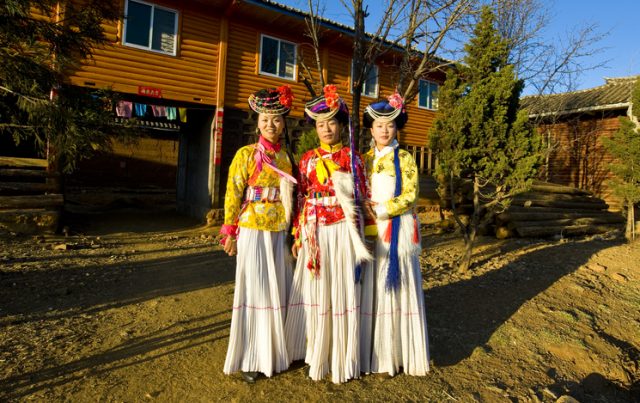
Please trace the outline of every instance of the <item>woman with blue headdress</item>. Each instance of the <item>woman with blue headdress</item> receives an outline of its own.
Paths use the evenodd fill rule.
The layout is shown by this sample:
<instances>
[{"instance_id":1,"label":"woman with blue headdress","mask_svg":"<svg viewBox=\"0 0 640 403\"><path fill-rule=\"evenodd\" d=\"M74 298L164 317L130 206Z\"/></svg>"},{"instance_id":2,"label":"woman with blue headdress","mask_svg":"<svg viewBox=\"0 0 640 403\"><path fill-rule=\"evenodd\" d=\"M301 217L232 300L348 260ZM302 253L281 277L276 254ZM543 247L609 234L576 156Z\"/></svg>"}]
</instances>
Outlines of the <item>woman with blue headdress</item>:
<instances>
[{"instance_id":1,"label":"woman with blue headdress","mask_svg":"<svg viewBox=\"0 0 640 403\"><path fill-rule=\"evenodd\" d=\"M297 260L289 303L285 331L289 357L293 361L303 359L309 364L309 376L314 380L322 380L329 371L334 384L360 377L360 271L359 266L372 259L362 237L363 220L358 220L358 208L353 191L365 197L368 193L364 165L359 153L342 144L341 135L349 120L349 112L344 100L340 98L334 85L328 85L323 90L324 94L305 105L305 113L309 121L314 123L321 146L304 153L299 163L298 189L299 193L299 215L294 221L295 243L291 252Z\"/></svg>"},{"instance_id":2,"label":"woman with blue headdress","mask_svg":"<svg viewBox=\"0 0 640 403\"><path fill-rule=\"evenodd\" d=\"M401 96L396 93L386 99L366 106L363 117L363 125L371 130L373 147L364 157L370 177L371 201L367 203L367 210L376 217L378 233L375 252L376 259L375 266L373 346L371 360L371 373L385 373L394 376L402 368L407 375L424 376L429 370L428 338L419 257L421 250L419 223L414 210L418 197L418 170L412 155L400 149L397 139L398 130L403 128L408 118Z\"/></svg>"}]
</instances>

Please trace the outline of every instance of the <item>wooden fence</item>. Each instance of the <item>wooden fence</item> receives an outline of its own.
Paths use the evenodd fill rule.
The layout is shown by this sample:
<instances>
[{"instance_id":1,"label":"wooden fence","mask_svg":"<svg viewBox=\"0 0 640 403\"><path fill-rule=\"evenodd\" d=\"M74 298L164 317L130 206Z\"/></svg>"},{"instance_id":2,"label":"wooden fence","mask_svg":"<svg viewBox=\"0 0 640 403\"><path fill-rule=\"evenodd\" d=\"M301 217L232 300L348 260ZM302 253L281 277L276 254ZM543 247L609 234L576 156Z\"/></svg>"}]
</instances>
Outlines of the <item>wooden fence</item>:
<instances>
[{"instance_id":1,"label":"wooden fence","mask_svg":"<svg viewBox=\"0 0 640 403\"><path fill-rule=\"evenodd\" d=\"M405 150L412 154L415 160L419 170L419 173L422 174L433 175L437 161L435 154L432 149L423 146L407 145L401 145L400 147Z\"/></svg>"}]
</instances>

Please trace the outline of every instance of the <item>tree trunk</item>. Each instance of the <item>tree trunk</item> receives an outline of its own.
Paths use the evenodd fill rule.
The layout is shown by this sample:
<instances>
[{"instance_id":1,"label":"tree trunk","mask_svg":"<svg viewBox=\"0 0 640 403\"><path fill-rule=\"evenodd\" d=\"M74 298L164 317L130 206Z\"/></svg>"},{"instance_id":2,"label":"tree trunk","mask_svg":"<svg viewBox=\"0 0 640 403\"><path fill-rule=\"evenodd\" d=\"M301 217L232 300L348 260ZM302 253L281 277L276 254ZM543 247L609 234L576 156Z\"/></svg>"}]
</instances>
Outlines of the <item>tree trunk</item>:
<instances>
[{"instance_id":1,"label":"tree trunk","mask_svg":"<svg viewBox=\"0 0 640 403\"><path fill-rule=\"evenodd\" d=\"M635 238L634 224L635 222L635 210L633 201L627 198L627 204L628 208L627 215L627 223L625 233L625 238L629 241L633 241Z\"/></svg>"},{"instance_id":2,"label":"tree trunk","mask_svg":"<svg viewBox=\"0 0 640 403\"><path fill-rule=\"evenodd\" d=\"M480 209L481 208L479 196L480 192L479 178L474 177L473 188L473 212L469 226L469 230L468 237L465 238L465 251L458 265L458 270L461 272L466 272L470 268L474 243L477 235L478 229Z\"/></svg>"},{"instance_id":3,"label":"tree trunk","mask_svg":"<svg viewBox=\"0 0 640 403\"><path fill-rule=\"evenodd\" d=\"M364 46L365 24L365 12L362 1L355 2L354 27L355 35L354 42L353 65L353 74L351 86L351 90L353 94L351 109L351 128L353 136L354 145L359 148L360 141L360 136L359 113L363 80L365 69L363 66L364 62Z\"/></svg>"}]
</instances>

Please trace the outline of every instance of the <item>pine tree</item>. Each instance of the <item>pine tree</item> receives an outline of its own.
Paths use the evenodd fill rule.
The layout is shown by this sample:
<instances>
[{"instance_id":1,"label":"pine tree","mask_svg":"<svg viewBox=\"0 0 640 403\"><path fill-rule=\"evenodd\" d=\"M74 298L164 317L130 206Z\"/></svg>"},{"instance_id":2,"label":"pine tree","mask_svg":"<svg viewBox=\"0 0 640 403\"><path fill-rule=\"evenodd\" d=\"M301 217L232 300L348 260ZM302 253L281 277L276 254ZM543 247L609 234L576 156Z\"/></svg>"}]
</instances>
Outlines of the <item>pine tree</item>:
<instances>
[{"instance_id":1,"label":"pine tree","mask_svg":"<svg viewBox=\"0 0 640 403\"><path fill-rule=\"evenodd\" d=\"M603 143L608 152L615 158L616 162L609 166L615 177L610 183L615 194L624 200L627 211L627 223L625 237L630 241L635 239L635 233L634 228L635 220L634 207L636 203L640 202L640 132L635 123L625 117L621 117L619 130L610 138L603 138ZM632 97L632 110L636 120L640 115L640 76L636 81Z\"/></svg>"},{"instance_id":2,"label":"pine tree","mask_svg":"<svg viewBox=\"0 0 640 403\"><path fill-rule=\"evenodd\" d=\"M296 152L294 154L296 161L300 161L301 158L304 153L312 149L320 146L320 142L315 127L309 130L302 133L299 138L297 144L295 148Z\"/></svg>"},{"instance_id":3,"label":"pine tree","mask_svg":"<svg viewBox=\"0 0 640 403\"><path fill-rule=\"evenodd\" d=\"M508 54L506 43L500 36L494 25L494 16L489 7L484 7L472 38L465 46L466 55L462 64L450 72L445 83L439 93L440 114L431 133L432 146L438 154L438 163L436 174L440 182L441 190L446 188L453 203L456 194L465 193L465 186L472 186L473 213L466 223L460 218L458 210L453 205L454 217L465 239L465 252L458 262L459 269L464 272L469 268L474 244L479 228L489 223L497 213L505 209L514 195L526 190L530 185L541 157L541 142L529 124L527 114L519 109L519 98L524 83L515 77L513 66L507 64Z\"/></svg>"},{"instance_id":4,"label":"pine tree","mask_svg":"<svg viewBox=\"0 0 640 403\"><path fill-rule=\"evenodd\" d=\"M114 98L109 92L90 91L68 85L65 78L78 67L81 62L91 56L91 50L106 40L100 23L118 18L118 3L92 0L82 2L43 0L5 0L0 5L0 119L0 136L11 136L16 143L27 141L35 143L42 155L47 155L50 165L68 171L72 170L78 160L91 154L94 150L110 147L112 135L125 135L129 132L125 126L115 124L112 113Z\"/></svg>"}]
</instances>

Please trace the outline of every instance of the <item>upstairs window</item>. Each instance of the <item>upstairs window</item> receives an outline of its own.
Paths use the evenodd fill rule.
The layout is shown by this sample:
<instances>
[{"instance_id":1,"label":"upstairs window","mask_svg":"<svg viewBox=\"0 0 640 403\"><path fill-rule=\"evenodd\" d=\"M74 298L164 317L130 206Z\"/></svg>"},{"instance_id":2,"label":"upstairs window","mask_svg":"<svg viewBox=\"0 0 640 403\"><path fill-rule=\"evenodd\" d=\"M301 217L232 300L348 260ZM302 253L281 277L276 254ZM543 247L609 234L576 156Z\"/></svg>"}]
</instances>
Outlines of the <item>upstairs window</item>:
<instances>
[{"instance_id":1,"label":"upstairs window","mask_svg":"<svg viewBox=\"0 0 640 403\"><path fill-rule=\"evenodd\" d=\"M373 98L377 98L378 94L378 66L372 65L369 69L367 76L363 84L361 95ZM354 74L353 62L352 65L351 76L353 81Z\"/></svg>"},{"instance_id":2,"label":"upstairs window","mask_svg":"<svg viewBox=\"0 0 640 403\"><path fill-rule=\"evenodd\" d=\"M438 84L434 82L426 80L419 80L419 93L418 100L420 109L421 108L436 110L438 109Z\"/></svg>"},{"instance_id":3,"label":"upstairs window","mask_svg":"<svg viewBox=\"0 0 640 403\"><path fill-rule=\"evenodd\" d=\"M267 36L262 34L261 41L259 71L262 74L274 76L289 80L296 80L296 45L293 43Z\"/></svg>"},{"instance_id":4,"label":"upstairs window","mask_svg":"<svg viewBox=\"0 0 640 403\"><path fill-rule=\"evenodd\" d=\"M178 11L162 7L146 2L135 0L127 0L125 7L124 32L123 44L133 47L153 51L170 55L176 55L178 16Z\"/></svg>"}]
</instances>

